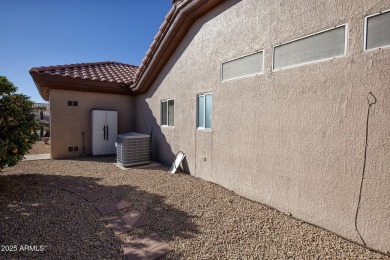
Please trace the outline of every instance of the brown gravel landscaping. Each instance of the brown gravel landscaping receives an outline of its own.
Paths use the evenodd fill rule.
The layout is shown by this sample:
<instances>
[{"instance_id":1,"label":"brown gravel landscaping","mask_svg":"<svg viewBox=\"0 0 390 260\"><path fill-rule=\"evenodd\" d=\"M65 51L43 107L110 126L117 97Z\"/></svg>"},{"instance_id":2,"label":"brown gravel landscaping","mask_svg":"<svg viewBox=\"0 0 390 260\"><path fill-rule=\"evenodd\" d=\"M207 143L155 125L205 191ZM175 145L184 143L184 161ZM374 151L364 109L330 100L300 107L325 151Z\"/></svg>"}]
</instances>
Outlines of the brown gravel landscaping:
<instances>
[{"instance_id":1,"label":"brown gravel landscaping","mask_svg":"<svg viewBox=\"0 0 390 260\"><path fill-rule=\"evenodd\" d=\"M114 165L115 157L103 157L72 160L54 160L24 161L14 167L7 169L0 177L0 243L3 249L17 248L16 252L0 251L0 259L124 259L121 244L132 241L136 237L155 232L174 249L161 259L343 259L390 259L390 257L377 253L343 239L331 233L294 219L284 214L260 204L245 199L221 187L184 174L167 174L167 167L122 170ZM108 192L110 196L96 200L100 202L118 199L128 202L130 206L121 210L102 216L94 206L95 201L90 202L75 193L63 190L57 187L33 182L34 176L25 174L35 174L55 177L57 183L77 182L81 185L88 184ZM147 223L126 233L115 236L107 226L106 219L122 216L131 212L138 212ZM37 246L24 251L22 245Z\"/></svg>"}]
</instances>

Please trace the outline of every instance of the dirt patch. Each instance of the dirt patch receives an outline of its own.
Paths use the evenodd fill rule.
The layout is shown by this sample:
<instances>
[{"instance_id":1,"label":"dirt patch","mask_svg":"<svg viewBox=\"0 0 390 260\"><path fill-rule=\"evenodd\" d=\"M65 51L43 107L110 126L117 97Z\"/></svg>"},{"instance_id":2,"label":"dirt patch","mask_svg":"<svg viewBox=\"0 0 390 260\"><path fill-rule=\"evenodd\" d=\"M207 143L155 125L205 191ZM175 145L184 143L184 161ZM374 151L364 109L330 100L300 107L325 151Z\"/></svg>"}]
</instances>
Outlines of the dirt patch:
<instances>
[{"instance_id":1,"label":"dirt patch","mask_svg":"<svg viewBox=\"0 0 390 260\"><path fill-rule=\"evenodd\" d=\"M49 144L45 144L43 141L39 141L35 143L32 148L28 153L29 155L36 154L46 154L50 153L50 141Z\"/></svg>"}]
</instances>

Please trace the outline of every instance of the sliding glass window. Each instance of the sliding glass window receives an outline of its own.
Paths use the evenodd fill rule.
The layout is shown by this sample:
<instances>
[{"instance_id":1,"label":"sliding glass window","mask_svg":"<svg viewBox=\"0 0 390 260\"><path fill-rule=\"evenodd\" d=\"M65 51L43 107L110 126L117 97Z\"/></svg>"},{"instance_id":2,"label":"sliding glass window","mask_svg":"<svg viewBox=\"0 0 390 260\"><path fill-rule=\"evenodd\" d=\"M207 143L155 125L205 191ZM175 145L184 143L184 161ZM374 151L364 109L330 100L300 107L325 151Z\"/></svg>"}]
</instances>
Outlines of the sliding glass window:
<instances>
[{"instance_id":1,"label":"sliding glass window","mask_svg":"<svg viewBox=\"0 0 390 260\"><path fill-rule=\"evenodd\" d=\"M161 103L161 125L164 126L174 126L174 100L172 99L168 99L166 100L162 100Z\"/></svg>"},{"instance_id":2,"label":"sliding glass window","mask_svg":"<svg viewBox=\"0 0 390 260\"><path fill-rule=\"evenodd\" d=\"M199 94L197 98L197 124L197 128L202 129L211 129L212 111L212 93L205 93L203 94Z\"/></svg>"}]
</instances>

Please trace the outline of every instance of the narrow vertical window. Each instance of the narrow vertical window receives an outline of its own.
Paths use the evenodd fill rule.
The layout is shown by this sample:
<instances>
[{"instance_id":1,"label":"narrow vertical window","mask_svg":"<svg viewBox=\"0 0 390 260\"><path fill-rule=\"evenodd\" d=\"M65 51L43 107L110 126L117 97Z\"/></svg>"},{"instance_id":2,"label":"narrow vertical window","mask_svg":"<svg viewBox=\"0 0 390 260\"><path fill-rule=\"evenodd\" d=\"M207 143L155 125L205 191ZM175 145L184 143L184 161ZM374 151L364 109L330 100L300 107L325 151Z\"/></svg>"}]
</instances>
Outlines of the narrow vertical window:
<instances>
[{"instance_id":1,"label":"narrow vertical window","mask_svg":"<svg viewBox=\"0 0 390 260\"><path fill-rule=\"evenodd\" d=\"M205 128L211 128L211 123L212 105L212 95L210 94L206 94L208 95L205 95Z\"/></svg>"},{"instance_id":2,"label":"narrow vertical window","mask_svg":"<svg viewBox=\"0 0 390 260\"><path fill-rule=\"evenodd\" d=\"M174 126L174 100L168 100L168 125L170 126Z\"/></svg>"},{"instance_id":3,"label":"narrow vertical window","mask_svg":"<svg viewBox=\"0 0 390 260\"><path fill-rule=\"evenodd\" d=\"M168 99L170 100L165 100L161 101L161 125L164 126L174 126L174 100L172 99Z\"/></svg>"},{"instance_id":4,"label":"narrow vertical window","mask_svg":"<svg viewBox=\"0 0 390 260\"><path fill-rule=\"evenodd\" d=\"M198 117L197 122L197 127L203 129L211 129L212 111L212 95L211 93L207 93L205 94L199 94L197 100L198 113L197 114Z\"/></svg>"},{"instance_id":5,"label":"narrow vertical window","mask_svg":"<svg viewBox=\"0 0 390 260\"><path fill-rule=\"evenodd\" d=\"M167 101L162 101L161 104L161 110L162 120L161 124L162 126L166 126L168 121L167 120Z\"/></svg>"},{"instance_id":6,"label":"narrow vertical window","mask_svg":"<svg viewBox=\"0 0 390 260\"><path fill-rule=\"evenodd\" d=\"M205 106L204 95L199 95L198 98L198 128L204 128L205 126Z\"/></svg>"}]
</instances>

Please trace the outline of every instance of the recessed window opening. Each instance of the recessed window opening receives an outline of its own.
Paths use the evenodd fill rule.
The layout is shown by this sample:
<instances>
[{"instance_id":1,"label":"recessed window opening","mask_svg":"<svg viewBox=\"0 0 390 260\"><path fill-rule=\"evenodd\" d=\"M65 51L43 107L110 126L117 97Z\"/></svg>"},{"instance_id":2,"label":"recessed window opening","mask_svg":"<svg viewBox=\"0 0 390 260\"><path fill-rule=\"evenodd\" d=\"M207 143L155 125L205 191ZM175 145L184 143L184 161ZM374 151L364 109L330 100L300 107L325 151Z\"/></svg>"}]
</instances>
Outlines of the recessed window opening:
<instances>
[{"instance_id":1,"label":"recessed window opening","mask_svg":"<svg viewBox=\"0 0 390 260\"><path fill-rule=\"evenodd\" d=\"M174 99L168 99L166 100L162 100L161 103L161 125L164 126L174 126Z\"/></svg>"},{"instance_id":2,"label":"recessed window opening","mask_svg":"<svg viewBox=\"0 0 390 260\"><path fill-rule=\"evenodd\" d=\"M390 10L384 12L365 17L364 38L364 50L368 50L383 47L390 47Z\"/></svg>"},{"instance_id":3,"label":"recessed window opening","mask_svg":"<svg viewBox=\"0 0 390 260\"><path fill-rule=\"evenodd\" d=\"M263 73L263 51L261 51L256 53L248 55L223 63L222 62L221 75L221 80L223 81L240 78L252 75L259 74Z\"/></svg>"},{"instance_id":4,"label":"recessed window opening","mask_svg":"<svg viewBox=\"0 0 390 260\"><path fill-rule=\"evenodd\" d=\"M202 94L197 95L197 128L200 129L211 129L212 111L212 93L206 93Z\"/></svg>"},{"instance_id":5,"label":"recessed window opening","mask_svg":"<svg viewBox=\"0 0 390 260\"><path fill-rule=\"evenodd\" d=\"M275 70L300 65L314 62L329 59L346 55L346 49L347 35L346 24L338 27L300 38L274 47L273 54L273 69Z\"/></svg>"}]
</instances>

